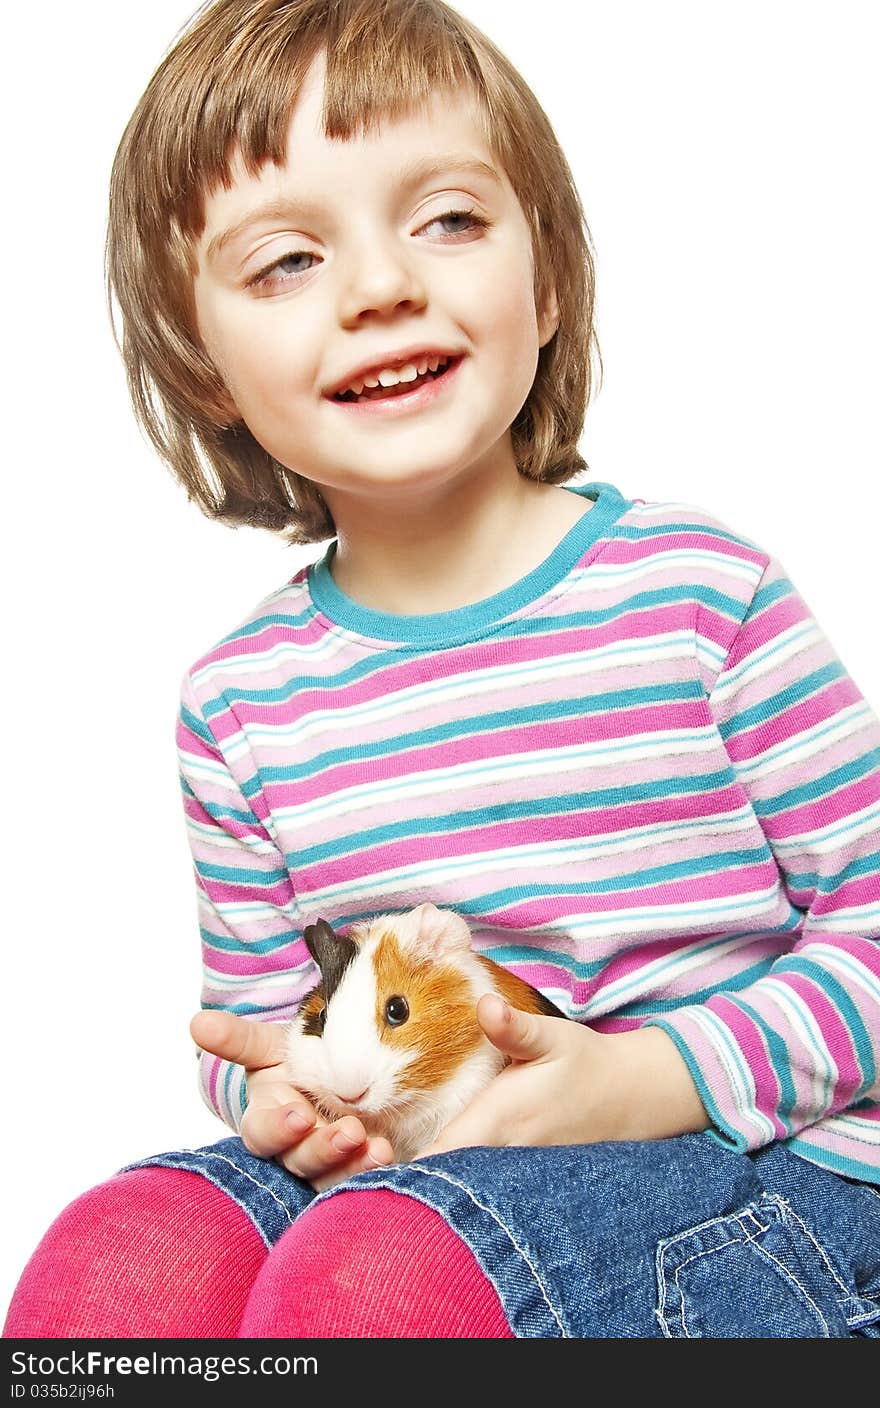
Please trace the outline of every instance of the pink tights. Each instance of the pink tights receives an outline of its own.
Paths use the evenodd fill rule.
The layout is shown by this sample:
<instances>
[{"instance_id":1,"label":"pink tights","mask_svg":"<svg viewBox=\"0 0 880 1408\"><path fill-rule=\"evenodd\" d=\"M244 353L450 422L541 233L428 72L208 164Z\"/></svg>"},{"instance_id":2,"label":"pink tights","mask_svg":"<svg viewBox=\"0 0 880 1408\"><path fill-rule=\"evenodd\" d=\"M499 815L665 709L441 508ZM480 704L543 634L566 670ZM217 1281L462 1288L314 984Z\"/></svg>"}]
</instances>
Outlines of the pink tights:
<instances>
[{"instance_id":1,"label":"pink tights","mask_svg":"<svg viewBox=\"0 0 880 1408\"><path fill-rule=\"evenodd\" d=\"M318 1337L435 1338L512 1337L498 1297L468 1248L436 1212L411 1197L385 1190L346 1191L301 1215L270 1252L248 1218L234 1202L198 1173L152 1166L123 1173L76 1199L52 1224L26 1266L14 1293L3 1334L5 1338L228 1338Z\"/></svg>"}]
</instances>

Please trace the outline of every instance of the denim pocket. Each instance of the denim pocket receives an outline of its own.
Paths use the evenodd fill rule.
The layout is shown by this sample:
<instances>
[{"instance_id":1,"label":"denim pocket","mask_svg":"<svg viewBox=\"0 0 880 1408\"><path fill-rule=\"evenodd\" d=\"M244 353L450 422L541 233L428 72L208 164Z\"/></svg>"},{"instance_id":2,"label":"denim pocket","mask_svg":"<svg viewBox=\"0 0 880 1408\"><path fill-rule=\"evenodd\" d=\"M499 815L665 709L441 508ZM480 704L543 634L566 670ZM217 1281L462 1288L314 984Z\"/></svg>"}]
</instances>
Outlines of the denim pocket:
<instances>
[{"instance_id":1,"label":"denim pocket","mask_svg":"<svg viewBox=\"0 0 880 1408\"><path fill-rule=\"evenodd\" d=\"M865 1310L822 1246L782 1197L766 1194L732 1214L699 1225L657 1244L656 1263L659 1297L657 1317L666 1338L767 1337L848 1337Z\"/></svg>"}]
</instances>

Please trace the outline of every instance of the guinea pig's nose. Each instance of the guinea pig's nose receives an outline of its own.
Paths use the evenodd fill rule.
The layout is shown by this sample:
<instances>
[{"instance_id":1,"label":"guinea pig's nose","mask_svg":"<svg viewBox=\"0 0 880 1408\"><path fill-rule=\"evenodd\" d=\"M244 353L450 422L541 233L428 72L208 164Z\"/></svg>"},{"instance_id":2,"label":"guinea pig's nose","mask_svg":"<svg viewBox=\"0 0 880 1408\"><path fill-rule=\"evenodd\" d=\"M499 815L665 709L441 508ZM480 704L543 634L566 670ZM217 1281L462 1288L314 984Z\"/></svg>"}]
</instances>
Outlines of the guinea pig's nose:
<instances>
[{"instance_id":1,"label":"guinea pig's nose","mask_svg":"<svg viewBox=\"0 0 880 1408\"><path fill-rule=\"evenodd\" d=\"M369 1088L369 1086L363 1089L359 1092L355 1094L346 1094L340 1091L337 1092L339 1099L348 1104L356 1104L366 1095Z\"/></svg>"}]
</instances>

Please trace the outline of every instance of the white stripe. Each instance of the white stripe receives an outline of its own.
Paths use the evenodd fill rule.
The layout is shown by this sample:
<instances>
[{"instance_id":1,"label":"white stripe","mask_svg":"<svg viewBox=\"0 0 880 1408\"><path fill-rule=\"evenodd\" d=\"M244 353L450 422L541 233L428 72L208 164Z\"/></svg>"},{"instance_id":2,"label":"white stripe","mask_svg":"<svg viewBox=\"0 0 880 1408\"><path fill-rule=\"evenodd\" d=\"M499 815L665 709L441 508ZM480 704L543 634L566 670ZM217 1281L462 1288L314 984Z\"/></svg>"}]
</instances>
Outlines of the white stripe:
<instances>
[{"instance_id":1,"label":"white stripe","mask_svg":"<svg viewBox=\"0 0 880 1408\"><path fill-rule=\"evenodd\" d=\"M795 1087L799 1073L809 1078L811 1091L810 1122L823 1114L831 1103L840 1074L814 1014L800 994L781 978L769 976L760 981L759 993L773 1003L781 1015L783 1023L798 1038L804 1050L806 1060L798 1059L792 1048L792 1042L784 1038ZM748 998L759 1014L773 1030L779 1030L778 1024L761 1007L760 1001Z\"/></svg>"},{"instance_id":2,"label":"white stripe","mask_svg":"<svg viewBox=\"0 0 880 1408\"><path fill-rule=\"evenodd\" d=\"M771 677L787 661L801 654L813 645L826 643L814 619L809 618L799 622L758 647L736 666L722 674L713 689L712 696L713 703L721 704L748 684L759 682L766 676Z\"/></svg>"},{"instance_id":3,"label":"white stripe","mask_svg":"<svg viewBox=\"0 0 880 1408\"><path fill-rule=\"evenodd\" d=\"M676 981L688 973L707 968L710 960L714 962L740 950L754 948L756 935L750 933L743 935L736 935L724 941L711 937L702 942L690 944L686 950L670 955L665 955L641 966L614 983L603 987L587 1005L591 1017L613 1012L625 1004L636 1000L641 996L648 998L675 986ZM731 994L734 1001L737 994Z\"/></svg>"},{"instance_id":4,"label":"white stripe","mask_svg":"<svg viewBox=\"0 0 880 1408\"><path fill-rule=\"evenodd\" d=\"M792 852L800 856L807 850L821 853L839 850L844 843L862 836L875 834L880 816L880 803L871 803L866 807L850 814L844 818L834 820L824 827L820 826L805 833L797 833L773 841L773 850L778 854Z\"/></svg>"},{"instance_id":5,"label":"white stripe","mask_svg":"<svg viewBox=\"0 0 880 1408\"><path fill-rule=\"evenodd\" d=\"M821 956L824 966L838 973L843 987L850 989L854 986L864 994L872 1006L880 1005L880 982L870 970L852 955L836 946L819 943L813 943L801 949L798 956L811 957L815 951Z\"/></svg>"},{"instance_id":6,"label":"white stripe","mask_svg":"<svg viewBox=\"0 0 880 1408\"><path fill-rule=\"evenodd\" d=\"M450 677L407 686L351 705L309 710L307 716L293 723L267 724L249 723L244 730L252 740L270 741L280 748L288 734L296 746L316 734L321 736L323 749L332 747L335 733L349 744L354 728L423 711L427 702L444 706L458 699L471 699L483 694L497 694L501 685L514 695L510 708L519 702L516 692L524 684L534 687L571 678L578 680L626 665L637 665L642 657L655 661L692 660L692 632L669 632L633 643L612 643L593 650L477 670L467 670ZM233 734L223 742L223 752L229 756L238 735ZM491 713L503 711L505 704L493 701Z\"/></svg>"},{"instance_id":7,"label":"white stripe","mask_svg":"<svg viewBox=\"0 0 880 1408\"><path fill-rule=\"evenodd\" d=\"M750 759L737 760L735 765L738 776L745 781L753 781L766 777L782 768L800 765L841 741L857 743L857 729L862 722L869 729L875 722L873 711L861 701L840 711L834 717L783 741Z\"/></svg>"},{"instance_id":8,"label":"white stripe","mask_svg":"<svg viewBox=\"0 0 880 1408\"><path fill-rule=\"evenodd\" d=\"M710 755L717 750L717 740L710 730L642 734L609 746L607 742L586 743L580 746L532 751L526 754L505 754L427 770L375 782L358 783L311 801L272 808L276 823L293 839L297 833L337 816L349 816L356 810L373 808L379 801L404 803L408 798L423 798L468 789L485 792L490 786L495 797L503 786L513 787L530 777L544 777L551 786L550 799L558 797L557 779L564 773L634 765L645 760L663 760L687 749L689 755L703 753ZM463 797L460 805L473 807L474 801Z\"/></svg>"}]
</instances>

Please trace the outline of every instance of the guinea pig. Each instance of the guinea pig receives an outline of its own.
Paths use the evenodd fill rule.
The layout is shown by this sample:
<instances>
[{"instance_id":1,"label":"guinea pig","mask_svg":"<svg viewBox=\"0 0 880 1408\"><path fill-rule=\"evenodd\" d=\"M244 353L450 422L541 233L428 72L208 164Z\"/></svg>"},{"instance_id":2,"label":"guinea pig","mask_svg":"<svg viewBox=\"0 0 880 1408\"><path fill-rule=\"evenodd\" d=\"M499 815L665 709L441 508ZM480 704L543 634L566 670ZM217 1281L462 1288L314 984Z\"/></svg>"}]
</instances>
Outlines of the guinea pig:
<instances>
[{"instance_id":1,"label":"guinea pig","mask_svg":"<svg viewBox=\"0 0 880 1408\"><path fill-rule=\"evenodd\" d=\"M458 914L426 903L401 916L383 915L353 926L348 937L337 934L323 918L305 928L304 940L321 973L321 983L306 995L286 1030L286 1070L292 1085L307 1095L328 1120L352 1113L360 1119L368 1134L388 1137L399 1161L410 1161L508 1062L508 1058L489 1042L476 1020L476 1002L483 993L496 993L520 1010L567 1019L546 997L514 974L472 949L469 924Z\"/></svg>"}]
</instances>

